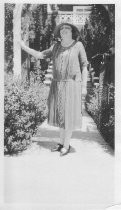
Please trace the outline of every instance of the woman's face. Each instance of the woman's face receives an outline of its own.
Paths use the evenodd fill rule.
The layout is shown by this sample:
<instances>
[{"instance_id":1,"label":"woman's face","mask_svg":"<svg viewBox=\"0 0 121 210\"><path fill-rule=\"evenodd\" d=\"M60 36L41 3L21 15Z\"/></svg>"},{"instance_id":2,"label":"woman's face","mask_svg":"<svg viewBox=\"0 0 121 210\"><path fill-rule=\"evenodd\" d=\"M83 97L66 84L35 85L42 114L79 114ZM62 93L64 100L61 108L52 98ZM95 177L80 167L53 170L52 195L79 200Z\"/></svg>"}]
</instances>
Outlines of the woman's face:
<instances>
[{"instance_id":1,"label":"woman's face","mask_svg":"<svg viewBox=\"0 0 121 210\"><path fill-rule=\"evenodd\" d=\"M66 25L61 26L60 31L60 35L63 40L65 38L68 39L66 38L71 36L72 38L72 30L71 26L64 24Z\"/></svg>"}]
</instances>

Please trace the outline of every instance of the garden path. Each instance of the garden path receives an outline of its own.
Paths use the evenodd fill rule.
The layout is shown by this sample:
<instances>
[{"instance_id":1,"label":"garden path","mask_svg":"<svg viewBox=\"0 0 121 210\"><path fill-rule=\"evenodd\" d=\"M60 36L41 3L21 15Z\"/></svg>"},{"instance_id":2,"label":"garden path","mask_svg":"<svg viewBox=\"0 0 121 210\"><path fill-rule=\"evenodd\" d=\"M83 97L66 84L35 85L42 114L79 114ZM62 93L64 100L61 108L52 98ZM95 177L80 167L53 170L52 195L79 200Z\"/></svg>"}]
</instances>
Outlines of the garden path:
<instances>
[{"instance_id":1,"label":"garden path","mask_svg":"<svg viewBox=\"0 0 121 210\"><path fill-rule=\"evenodd\" d=\"M37 136L32 139L33 141L32 146L21 154L14 156L5 156L4 161L5 161L4 168L5 172L4 183L5 187L4 196L6 205L4 206L3 210L17 210L21 209L32 210L103 210L112 205L114 196L114 157L113 153L109 147L105 142L98 131L94 122L90 116L85 112L84 112L82 129L74 132L71 141L71 152L66 156L60 157L58 152L51 153L50 149L55 143L59 141L59 132L58 128L49 126L46 121L41 125L38 131Z\"/></svg>"}]
</instances>

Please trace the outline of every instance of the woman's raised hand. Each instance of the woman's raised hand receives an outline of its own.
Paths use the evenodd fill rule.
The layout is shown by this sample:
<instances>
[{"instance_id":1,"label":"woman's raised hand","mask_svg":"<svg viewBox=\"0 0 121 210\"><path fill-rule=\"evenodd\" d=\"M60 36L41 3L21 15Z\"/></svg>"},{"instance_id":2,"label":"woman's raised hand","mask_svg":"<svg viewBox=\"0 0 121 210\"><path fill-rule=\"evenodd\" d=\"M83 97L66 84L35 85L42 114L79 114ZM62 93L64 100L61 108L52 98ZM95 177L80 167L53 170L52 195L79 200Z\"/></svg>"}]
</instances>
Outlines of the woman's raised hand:
<instances>
[{"instance_id":1,"label":"woman's raised hand","mask_svg":"<svg viewBox=\"0 0 121 210\"><path fill-rule=\"evenodd\" d=\"M20 46L23 48L26 46L23 40L20 41Z\"/></svg>"},{"instance_id":2,"label":"woman's raised hand","mask_svg":"<svg viewBox=\"0 0 121 210\"><path fill-rule=\"evenodd\" d=\"M23 40L22 40L18 41L18 42L23 50L27 52L27 53L31 55L37 59L43 59L43 55L42 52L40 52L30 48L30 47L27 46Z\"/></svg>"},{"instance_id":3,"label":"woman's raised hand","mask_svg":"<svg viewBox=\"0 0 121 210\"><path fill-rule=\"evenodd\" d=\"M17 44L20 46L22 47L20 48L24 48L26 46L23 40L17 40Z\"/></svg>"}]
</instances>

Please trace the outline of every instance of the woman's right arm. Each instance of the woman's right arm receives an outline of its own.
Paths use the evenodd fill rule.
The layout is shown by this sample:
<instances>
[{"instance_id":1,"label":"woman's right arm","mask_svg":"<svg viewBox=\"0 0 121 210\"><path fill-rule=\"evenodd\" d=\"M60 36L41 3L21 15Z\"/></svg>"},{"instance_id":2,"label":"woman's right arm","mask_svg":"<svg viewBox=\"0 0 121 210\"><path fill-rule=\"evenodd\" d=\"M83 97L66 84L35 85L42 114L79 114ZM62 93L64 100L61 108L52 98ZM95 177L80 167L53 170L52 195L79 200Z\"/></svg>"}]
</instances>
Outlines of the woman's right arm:
<instances>
[{"instance_id":1,"label":"woman's right arm","mask_svg":"<svg viewBox=\"0 0 121 210\"><path fill-rule=\"evenodd\" d=\"M44 57L43 53L30 48L29 47L25 45L24 41L21 41L20 44L22 49L27 52L27 53L31 55L37 59L44 59Z\"/></svg>"}]
</instances>

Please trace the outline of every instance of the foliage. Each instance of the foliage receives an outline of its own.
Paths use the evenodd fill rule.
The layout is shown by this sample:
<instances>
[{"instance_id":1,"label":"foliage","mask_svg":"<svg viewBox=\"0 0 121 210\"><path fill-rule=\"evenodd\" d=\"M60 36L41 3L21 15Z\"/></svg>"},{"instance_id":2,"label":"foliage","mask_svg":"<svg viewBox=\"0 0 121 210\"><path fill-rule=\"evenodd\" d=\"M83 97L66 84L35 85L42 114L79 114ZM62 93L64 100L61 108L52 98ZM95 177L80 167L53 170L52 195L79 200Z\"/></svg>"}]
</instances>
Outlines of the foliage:
<instances>
[{"instance_id":1,"label":"foliage","mask_svg":"<svg viewBox=\"0 0 121 210\"><path fill-rule=\"evenodd\" d=\"M34 8L32 11L33 22L31 22L30 27L30 31L32 28L34 24L34 30L35 37L33 41L31 38L30 36L30 47L35 48L33 49L39 50L41 51L49 48L52 43L53 37L53 32L55 25L55 19L56 15L52 14L47 14L47 5L37 5L35 10ZM34 61L32 66L31 64L30 72L31 71L33 71L35 75L36 75L41 78L42 83L45 78L46 71L48 67L48 61L46 60L41 60L39 61ZM39 72L38 70L39 68Z\"/></svg>"},{"instance_id":2,"label":"foliage","mask_svg":"<svg viewBox=\"0 0 121 210\"><path fill-rule=\"evenodd\" d=\"M44 120L47 116L47 106L48 88L38 81L34 81L34 77L30 82L30 86L26 83L22 83L19 79L16 79L9 75L8 74L5 78L5 88L4 109L4 126L5 148L5 152L10 153L17 152L22 150L25 149L30 142L31 138L32 135L36 134L37 128Z\"/></svg>"},{"instance_id":3,"label":"foliage","mask_svg":"<svg viewBox=\"0 0 121 210\"><path fill-rule=\"evenodd\" d=\"M5 71L7 72L12 71L13 65L13 29L12 31L13 27L13 10L15 5L13 4L7 4L6 2L5 7L5 32L4 30L5 34Z\"/></svg>"},{"instance_id":4,"label":"foliage","mask_svg":"<svg viewBox=\"0 0 121 210\"><path fill-rule=\"evenodd\" d=\"M89 60L91 59L91 57L99 53L104 53L109 50L110 47L112 47L112 44L114 37L112 34L114 32L114 28L113 24L110 19L108 12L102 5L98 4L94 5L93 4L92 11L89 18L86 22L84 29L84 33L86 46L87 55ZM112 7L112 15L114 12L114 7Z\"/></svg>"},{"instance_id":5,"label":"foliage","mask_svg":"<svg viewBox=\"0 0 121 210\"><path fill-rule=\"evenodd\" d=\"M114 114L112 116L111 112L110 107L106 106L101 110L101 117L100 122L101 120L100 125L100 130L104 138L109 144L111 146L114 148L114 127L115 123Z\"/></svg>"},{"instance_id":6,"label":"foliage","mask_svg":"<svg viewBox=\"0 0 121 210\"><path fill-rule=\"evenodd\" d=\"M93 88L89 90L86 99L86 108L87 112L91 115L95 122L96 122L97 126L104 138L113 149L114 147L114 129L115 123L114 114L115 116L114 109L114 85L112 84L110 84L108 88L109 98L109 102L107 103L101 102L101 105L99 105L99 88Z\"/></svg>"},{"instance_id":7,"label":"foliage","mask_svg":"<svg viewBox=\"0 0 121 210\"><path fill-rule=\"evenodd\" d=\"M99 109L98 96L99 89L97 88L92 88L88 90L88 93L86 97L86 108L89 114L93 117L95 122L98 124Z\"/></svg>"},{"instance_id":8,"label":"foliage","mask_svg":"<svg viewBox=\"0 0 121 210\"><path fill-rule=\"evenodd\" d=\"M114 148L114 136L115 120L115 116L114 105L114 101L115 97L114 96L115 92L114 91L114 86L112 82L109 86L108 84L108 89L109 99L108 104L104 104L102 103L101 117L100 120L100 130L102 134L108 143Z\"/></svg>"},{"instance_id":9,"label":"foliage","mask_svg":"<svg viewBox=\"0 0 121 210\"><path fill-rule=\"evenodd\" d=\"M26 6L22 14L22 35L23 39L26 39L27 36L29 41L29 46L34 49L40 51L44 50L48 48L49 48L52 43L53 37L53 30L55 25L55 21L54 20L56 15L52 14L47 14L47 5L45 4L36 4L34 5L29 5L27 9ZM36 61L32 56L31 58L30 63L31 63L30 67L30 71L34 72L34 73L40 77L41 81L43 81L45 76L45 71L48 67L48 61L44 60ZM32 63L31 61L32 59L33 61ZM29 24L29 29L28 27Z\"/></svg>"},{"instance_id":10,"label":"foliage","mask_svg":"<svg viewBox=\"0 0 121 210\"><path fill-rule=\"evenodd\" d=\"M47 13L47 4L23 4L22 12L22 16L21 33L22 37L25 41L29 42L29 46L34 49L39 51L44 50L51 46L53 37L53 30L55 26L55 20L56 14L54 13L53 15L53 13L49 15ZM7 73L13 71L13 14L15 6L15 4L6 3L5 6L5 70ZM47 69L47 62L45 61L40 61L39 67L42 71L41 72L40 79L42 75L42 79L43 77L45 67L45 65ZM37 67L36 61L34 61L34 65L31 65L31 67L30 71L32 71L36 73Z\"/></svg>"}]
</instances>

